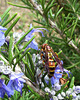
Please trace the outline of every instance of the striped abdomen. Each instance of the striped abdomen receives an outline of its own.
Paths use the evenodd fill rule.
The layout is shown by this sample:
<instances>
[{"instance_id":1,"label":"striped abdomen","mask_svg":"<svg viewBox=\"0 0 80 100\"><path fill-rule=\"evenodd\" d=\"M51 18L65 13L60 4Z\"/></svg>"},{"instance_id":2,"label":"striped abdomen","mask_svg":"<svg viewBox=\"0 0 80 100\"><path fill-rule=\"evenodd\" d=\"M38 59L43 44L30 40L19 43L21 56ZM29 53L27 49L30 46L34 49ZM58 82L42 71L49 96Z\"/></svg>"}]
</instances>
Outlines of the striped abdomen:
<instances>
[{"instance_id":1,"label":"striped abdomen","mask_svg":"<svg viewBox=\"0 0 80 100\"><path fill-rule=\"evenodd\" d=\"M54 74L55 68L55 63L53 59L49 59L49 66L48 75L50 79Z\"/></svg>"}]
</instances>

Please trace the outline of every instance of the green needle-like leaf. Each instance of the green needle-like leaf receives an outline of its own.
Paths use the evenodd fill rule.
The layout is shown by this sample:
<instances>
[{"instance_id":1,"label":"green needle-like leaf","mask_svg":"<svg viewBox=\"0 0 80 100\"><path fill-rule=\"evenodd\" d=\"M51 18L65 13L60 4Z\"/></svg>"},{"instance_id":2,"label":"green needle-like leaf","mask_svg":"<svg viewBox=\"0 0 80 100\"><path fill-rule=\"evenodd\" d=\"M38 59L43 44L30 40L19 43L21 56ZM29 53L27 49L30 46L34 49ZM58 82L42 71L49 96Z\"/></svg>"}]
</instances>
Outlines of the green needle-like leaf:
<instances>
[{"instance_id":1,"label":"green needle-like leaf","mask_svg":"<svg viewBox=\"0 0 80 100\"><path fill-rule=\"evenodd\" d=\"M9 78L5 75L1 75L1 78L6 79L9 81Z\"/></svg>"},{"instance_id":2,"label":"green needle-like leaf","mask_svg":"<svg viewBox=\"0 0 80 100\"><path fill-rule=\"evenodd\" d=\"M56 18L63 9L63 7L57 12L56 16Z\"/></svg>"},{"instance_id":3,"label":"green needle-like leaf","mask_svg":"<svg viewBox=\"0 0 80 100\"><path fill-rule=\"evenodd\" d=\"M14 70L16 65L19 61L23 60L22 59L27 53L30 49L29 47L25 52L17 61L14 65L14 69L13 67Z\"/></svg>"},{"instance_id":4,"label":"green needle-like leaf","mask_svg":"<svg viewBox=\"0 0 80 100\"><path fill-rule=\"evenodd\" d=\"M11 18L1 26L5 27L8 23L9 23L16 17L17 13L16 13L11 17L13 18Z\"/></svg>"},{"instance_id":5,"label":"green needle-like leaf","mask_svg":"<svg viewBox=\"0 0 80 100\"><path fill-rule=\"evenodd\" d=\"M68 85L69 81L68 81L61 87L61 91L60 89L56 94L57 95L62 92L64 88Z\"/></svg>"},{"instance_id":6,"label":"green needle-like leaf","mask_svg":"<svg viewBox=\"0 0 80 100\"><path fill-rule=\"evenodd\" d=\"M25 73L29 75L31 80L34 81L34 74L32 70L26 61L25 63L24 61L25 66L25 70L26 68L28 73Z\"/></svg>"},{"instance_id":7,"label":"green needle-like leaf","mask_svg":"<svg viewBox=\"0 0 80 100\"><path fill-rule=\"evenodd\" d=\"M40 95L38 93L34 92L34 91L28 84L27 86L31 92L37 96L39 99L40 97Z\"/></svg>"},{"instance_id":8,"label":"green needle-like leaf","mask_svg":"<svg viewBox=\"0 0 80 100\"><path fill-rule=\"evenodd\" d=\"M43 43L46 44L48 43L48 40L47 40Z\"/></svg>"},{"instance_id":9,"label":"green needle-like leaf","mask_svg":"<svg viewBox=\"0 0 80 100\"><path fill-rule=\"evenodd\" d=\"M56 3L55 3L51 5L46 9L45 8L45 13L49 13L47 12L54 6L58 4Z\"/></svg>"},{"instance_id":10,"label":"green needle-like leaf","mask_svg":"<svg viewBox=\"0 0 80 100\"><path fill-rule=\"evenodd\" d=\"M17 57L24 51L24 49L19 52L13 57L11 62ZM15 46L15 48L16 48L16 47Z\"/></svg>"},{"instance_id":11,"label":"green needle-like leaf","mask_svg":"<svg viewBox=\"0 0 80 100\"><path fill-rule=\"evenodd\" d=\"M9 2L7 3L10 4L10 5L22 8L32 9L30 7L26 6L17 5Z\"/></svg>"},{"instance_id":12,"label":"green needle-like leaf","mask_svg":"<svg viewBox=\"0 0 80 100\"><path fill-rule=\"evenodd\" d=\"M78 18L77 18L72 30L71 34L71 38L72 38L74 30L75 30L78 20Z\"/></svg>"},{"instance_id":13,"label":"green needle-like leaf","mask_svg":"<svg viewBox=\"0 0 80 100\"><path fill-rule=\"evenodd\" d=\"M4 54L6 53L1 52L0 59L3 59L4 63L6 59L6 61L10 61L8 59L8 55ZM1 56L2 56L2 57L1 58Z\"/></svg>"},{"instance_id":14,"label":"green needle-like leaf","mask_svg":"<svg viewBox=\"0 0 80 100\"><path fill-rule=\"evenodd\" d=\"M3 25L7 20L9 16L9 13L7 14L6 15L2 21L1 24L2 27Z\"/></svg>"},{"instance_id":15,"label":"green needle-like leaf","mask_svg":"<svg viewBox=\"0 0 80 100\"><path fill-rule=\"evenodd\" d=\"M42 0L42 7L44 11L44 5L46 0Z\"/></svg>"},{"instance_id":16,"label":"green needle-like leaf","mask_svg":"<svg viewBox=\"0 0 80 100\"><path fill-rule=\"evenodd\" d=\"M28 31L28 32L23 35L17 42L16 45L18 45L24 38L33 28L33 27L29 30Z\"/></svg>"},{"instance_id":17,"label":"green needle-like leaf","mask_svg":"<svg viewBox=\"0 0 80 100\"><path fill-rule=\"evenodd\" d=\"M65 23L66 24L70 16L70 13L69 13L66 18Z\"/></svg>"},{"instance_id":18,"label":"green needle-like leaf","mask_svg":"<svg viewBox=\"0 0 80 100\"><path fill-rule=\"evenodd\" d=\"M27 9L31 8L29 9L34 9L33 5L29 2L29 0L24 1L26 0L21 0L21 1L30 8Z\"/></svg>"},{"instance_id":19,"label":"green needle-like leaf","mask_svg":"<svg viewBox=\"0 0 80 100\"><path fill-rule=\"evenodd\" d=\"M25 76L26 74L28 78L29 77L32 81L34 81L33 78L34 80L34 75L31 69L26 61L22 58L22 60L25 65ZM21 53L20 55L19 53L22 51L19 52L19 51L16 45L15 44L15 48L20 57L22 57ZM30 48L29 47L29 49L30 49ZM27 50L28 50L28 49L27 48ZM27 69L27 70L26 71L26 69Z\"/></svg>"},{"instance_id":20,"label":"green needle-like leaf","mask_svg":"<svg viewBox=\"0 0 80 100\"><path fill-rule=\"evenodd\" d=\"M62 51L61 49L60 52L56 53L59 55L63 52Z\"/></svg>"},{"instance_id":21,"label":"green needle-like leaf","mask_svg":"<svg viewBox=\"0 0 80 100\"><path fill-rule=\"evenodd\" d=\"M50 41L51 44L56 45L64 45L66 43L62 42L60 43L52 42Z\"/></svg>"},{"instance_id":22,"label":"green needle-like leaf","mask_svg":"<svg viewBox=\"0 0 80 100\"><path fill-rule=\"evenodd\" d=\"M75 77L72 77L69 88L73 88L74 84Z\"/></svg>"},{"instance_id":23,"label":"green needle-like leaf","mask_svg":"<svg viewBox=\"0 0 80 100\"><path fill-rule=\"evenodd\" d=\"M55 0L49 0L48 4L47 4L45 9L47 9L52 2L54 3Z\"/></svg>"},{"instance_id":24,"label":"green needle-like leaf","mask_svg":"<svg viewBox=\"0 0 80 100\"><path fill-rule=\"evenodd\" d=\"M27 53L31 67L31 69L33 72L33 74L35 70L34 69L34 65L32 60L32 56L31 56L30 52Z\"/></svg>"},{"instance_id":25,"label":"green needle-like leaf","mask_svg":"<svg viewBox=\"0 0 80 100\"><path fill-rule=\"evenodd\" d=\"M10 63L11 63L12 57L12 51L13 39L13 33L10 34L10 35L9 48L9 54L8 52L9 56L8 54L9 62Z\"/></svg>"},{"instance_id":26,"label":"green needle-like leaf","mask_svg":"<svg viewBox=\"0 0 80 100\"><path fill-rule=\"evenodd\" d=\"M7 30L5 33L5 38L11 30L13 28L20 18L19 16L17 19L16 17L16 19Z\"/></svg>"},{"instance_id":27,"label":"green needle-like leaf","mask_svg":"<svg viewBox=\"0 0 80 100\"><path fill-rule=\"evenodd\" d=\"M40 2L42 6L42 7L44 11L44 5L46 0L40 0Z\"/></svg>"},{"instance_id":28,"label":"green needle-like leaf","mask_svg":"<svg viewBox=\"0 0 80 100\"><path fill-rule=\"evenodd\" d=\"M26 48L36 36L35 34L24 46L21 50Z\"/></svg>"},{"instance_id":29,"label":"green needle-like leaf","mask_svg":"<svg viewBox=\"0 0 80 100\"><path fill-rule=\"evenodd\" d=\"M11 7L9 7L4 13L1 17L2 20L11 9Z\"/></svg>"},{"instance_id":30,"label":"green needle-like leaf","mask_svg":"<svg viewBox=\"0 0 80 100\"><path fill-rule=\"evenodd\" d=\"M56 42L48 41L53 45L64 45L65 43L64 42L58 43L54 43ZM58 39L58 38L57 37L57 39Z\"/></svg>"},{"instance_id":31,"label":"green needle-like leaf","mask_svg":"<svg viewBox=\"0 0 80 100\"><path fill-rule=\"evenodd\" d=\"M33 20L35 22L44 26L48 25L44 23L39 21Z\"/></svg>"},{"instance_id":32,"label":"green needle-like leaf","mask_svg":"<svg viewBox=\"0 0 80 100\"><path fill-rule=\"evenodd\" d=\"M25 63L25 72L24 72L26 76L30 79L33 77L30 75L28 70L26 66L27 66L25 62L24 65Z\"/></svg>"},{"instance_id":33,"label":"green needle-like leaf","mask_svg":"<svg viewBox=\"0 0 80 100\"><path fill-rule=\"evenodd\" d=\"M64 32L65 32L73 27L75 23L73 24L69 27L64 30Z\"/></svg>"},{"instance_id":34,"label":"green needle-like leaf","mask_svg":"<svg viewBox=\"0 0 80 100\"><path fill-rule=\"evenodd\" d=\"M79 63L80 65L80 61L78 62L73 65L66 68L67 69L71 69L78 65Z\"/></svg>"}]
</instances>

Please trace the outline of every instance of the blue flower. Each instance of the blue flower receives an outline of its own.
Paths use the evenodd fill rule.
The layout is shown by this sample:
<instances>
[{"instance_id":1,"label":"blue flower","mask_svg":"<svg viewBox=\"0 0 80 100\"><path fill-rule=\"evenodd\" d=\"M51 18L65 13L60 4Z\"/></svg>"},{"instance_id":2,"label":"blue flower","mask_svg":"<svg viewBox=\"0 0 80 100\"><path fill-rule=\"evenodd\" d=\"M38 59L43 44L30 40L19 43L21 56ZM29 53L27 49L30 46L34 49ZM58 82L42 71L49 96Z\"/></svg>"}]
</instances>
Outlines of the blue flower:
<instances>
[{"instance_id":1,"label":"blue flower","mask_svg":"<svg viewBox=\"0 0 80 100\"><path fill-rule=\"evenodd\" d=\"M12 97L10 96L14 94L13 90L12 90L9 88L4 84L4 80L2 79L0 79L0 97L3 98L6 92L7 93L8 97Z\"/></svg>"},{"instance_id":2,"label":"blue flower","mask_svg":"<svg viewBox=\"0 0 80 100\"><path fill-rule=\"evenodd\" d=\"M28 34L27 36L26 34L25 41L28 41L33 37L32 33L36 32L40 32L44 38L43 32L39 29L43 29L49 31L47 29L43 28L35 28L37 29L33 28ZM38 46L37 41L36 43L34 38L33 41L26 47L28 48L32 48L33 49L38 50ZM30 30L32 28L32 24L30 24Z\"/></svg>"},{"instance_id":3,"label":"blue flower","mask_svg":"<svg viewBox=\"0 0 80 100\"><path fill-rule=\"evenodd\" d=\"M55 70L54 77L51 78L51 84L59 83L59 79L62 78L63 73L64 70L64 72L68 74L68 77L70 77L70 74L69 73L71 72L63 68L63 71L62 71L61 71L59 66L57 65L56 69Z\"/></svg>"},{"instance_id":4,"label":"blue flower","mask_svg":"<svg viewBox=\"0 0 80 100\"><path fill-rule=\"evenodd\" d=\"M79 94L80 92L80 86L75 86L75 90L74 90L76 94Z\"/></svg>"},{"instance_id":5,"label":"blue flower","mask_svg":"<svg viewBox=\"0 0 80 100\"><path fill-rule=\"evenodd\" d=\"M14 90L14 89L18 91L22 94L22 89L24 85L22 84L26 81L20 77L24 75L25 74L21 73L17 74L13 72L12 74L11 72L10 79L10 80L7 86L12 90Z\"/></svg>"},{"instance_id":6,"label":"blue flower","mask_svg":"<svg viewBox=\"0 0 80 100\"><path fill-rule=\"evenodd\" d=\"M73 92L72 95L73 99L77 100L76 99L77 96L76 93Z\"/></svg>"},{"instance_id":7,"label":"blue flower","mask_svg":"<svg viewBox=\"0 0 80 100\"><path fill-rule=\"evenodd\" d=\"M33 28L28 34L27 36L31 36L32 34L32 33L36 32L40 32L44 38L44 35L42 31L39 29L43 29L47 31L49 31L47 29L43 28L35 28L37 29ZM32 24L30 24L30 30L32 28Z\"/></svg>"},{"instance_id":8,"label":"blue flower","mask_svg":"<svg viewBox=\"0 0 80 100\"><path fill-rule=\"evenodd\" d=\"M70 74L73 74L71 72L66 69L63 69L63 71L67 73L68 77L70 78Z\"/></svg>"},{"instance_id":9,"label":"blue flower","mask_svg":"<svg viewBox=\"0 0 80 100\"><path fill-rule=\"evenodd\" d=\"M50 98L50 100L53 100L53 98Z\"/></svg>"},{"instance_id":10,"label":"blue flower","mask_svg":"<svg viewBox=\"0 0 80 100\"><path fill-rule=\"evenodd\" d=\"M7 29L1 26L0 27L0 31L3 30L3 31L7 30Z\"/></svg>"},{"instance_id":11,"label":"blue flower","mask_svg":"<svg viewBox=\"0 0 80 100\"><path fill-rule=\"evenodd\" d=\"M2 46L4 44L5 40L4 32L2 32L3 29L3 31L7 30L7 29L1 26L0 27L0 46Z\"/></svg>"},{"instance_id":12,"label":"blue flower","mask_svg":"<svg viewBox=\"0 0 80 100\"><path fill-rule=\"evenodd\" d=\"M29 45L28 44L27 49L30 48L37 50L38 50L38 45L36 41L35 40L34 38ZM33 36L34 35L30 35L32 36L26 37L28 42Z\"/></svg>"},{"instance_id":13,"label":"blue flower","mask_svg":"<svg viewBox=\"0 0 80 100\"><path fill-rule=\"evenodd\" d=\"M1 21L1 16L0 18L0 23Z\"/></svg>"},{"instance_id":14,"label":"blue flower","mask_svg":"<svg viewBox=\"0 0 80 100\"><path fill-rule=\"evenodd\" d=\"M57 96L58 100L65 100L63 96L62 98L62 94L61 96L60 92Z\"/></svg>"},{"instance_id":15,"label":"blue flower","mask_svg":"<svg viewBox=\"0 0 80 100\"><path fill-rule=\"evenodd\" d=\"M58 84L60 83L55 83L57 84L54 84L53 88L55 91L59 91L61 89L61 85Z\"/></svg>"},{"instance_id":16,"label":"blue flower","mask_svg":"<svg viewBox=\"0 0 80 100\"><path fill-rule=\"evenodd\" d=\"M55 72L53 77L51 77L51 83L52 85L58 83L59 83L59 79L62 78L62 73L59 73L58 71L56 72Z\"/></svg>"}]
</instances>

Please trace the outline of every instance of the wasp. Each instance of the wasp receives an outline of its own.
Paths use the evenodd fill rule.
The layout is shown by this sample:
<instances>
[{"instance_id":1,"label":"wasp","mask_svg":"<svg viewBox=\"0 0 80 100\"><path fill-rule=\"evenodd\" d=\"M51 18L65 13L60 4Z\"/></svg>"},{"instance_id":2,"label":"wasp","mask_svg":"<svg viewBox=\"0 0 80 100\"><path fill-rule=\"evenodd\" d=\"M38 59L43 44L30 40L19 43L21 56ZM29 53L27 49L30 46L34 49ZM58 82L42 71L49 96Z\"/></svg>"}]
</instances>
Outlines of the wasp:
<instances>
[{"instance_id":1,"label":"wasp","mask_svg":"<svg viewBox=\"0 0 80 100\"><path fill-rule=\"evenodd\" d=\"M58 57L58 56L48 44L44 44L41 46L42 50L41 48L41 52L40 55L41 53L41 58L43 62L43 65L46 69L48 73L49 78L52 78L50 77L54 76L54 72L57 65L55 63L56 61L62 71L62 64L59 58ZM54 58L54 59L53 60L53 58Z\"/></svg>"}]
</instances>

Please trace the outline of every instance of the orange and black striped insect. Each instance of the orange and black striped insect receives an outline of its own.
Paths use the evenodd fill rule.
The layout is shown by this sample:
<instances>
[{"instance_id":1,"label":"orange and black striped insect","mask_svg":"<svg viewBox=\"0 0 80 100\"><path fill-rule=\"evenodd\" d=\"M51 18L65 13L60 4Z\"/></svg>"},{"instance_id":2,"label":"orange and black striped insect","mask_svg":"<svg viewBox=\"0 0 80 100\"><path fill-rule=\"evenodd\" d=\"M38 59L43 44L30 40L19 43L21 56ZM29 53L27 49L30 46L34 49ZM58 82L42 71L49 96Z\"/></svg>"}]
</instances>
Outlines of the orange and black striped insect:
<instances>
[{"instance_id":1,"label":"orange and black striped insect","mask_svg":"<svg viewBox=\"0 0 80 100\"><path fill-rule=\"evenodd\" d=\"M55 63L56 61L62 71L62 64L58 57L58 56L52 49L48 44L44 44L40 47L42 47L41 52L41 58L43 61L43 65L46 69L48 73L49 78L52 78L50 77L54 76L54 72L57 65L55 65ZM53 58L54 58L54 59L53 60Z\"/></svg>"}]
</instances>

